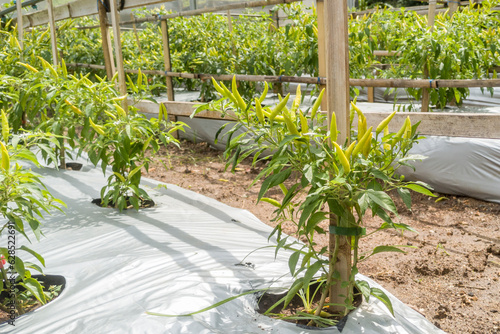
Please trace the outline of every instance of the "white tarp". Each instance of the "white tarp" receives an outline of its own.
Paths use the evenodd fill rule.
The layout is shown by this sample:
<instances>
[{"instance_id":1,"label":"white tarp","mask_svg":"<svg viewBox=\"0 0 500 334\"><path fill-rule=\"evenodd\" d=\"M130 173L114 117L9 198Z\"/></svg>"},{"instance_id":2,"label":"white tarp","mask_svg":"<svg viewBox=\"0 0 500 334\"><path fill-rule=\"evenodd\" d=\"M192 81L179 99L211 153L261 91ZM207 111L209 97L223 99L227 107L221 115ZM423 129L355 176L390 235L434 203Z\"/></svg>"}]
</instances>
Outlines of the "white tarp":
<instances>
[{"instance_id":1,"label":"white tarp","mask_svg":"<svg viewBox=\"0 0 500 334\"><path fill-rule=\"evenodd\" d=\"M271 229L247 211L230 207L209 198L172 185L158 188L159 182L144 179L144 185L158 204L153 208L119 213L115 209L101 208L91 204L92 198L98 197L100 188L106 183L101 171L85 165L82 171L57 171L50 169L40 170L44 182L52 193L67 203L66 215L58 214L47 218L43 225L45 238L30 246L46 258L46 274L61 275L66 278L66 287L61 296L49 304L16 320L14 328L6 323L0 326L0 332L22 334L103 333L170 333L305 333L314 332L292 324L262 316L255 311L255 299L250 295L237 299L212 310L194 316L169 318L147 315L146 311L173 314L180 314L195 311L242 292L271 286L284 287L290 284L287 259L289 254L281 251L274 260L274 248L267 248L255 252L244 260L254 266L237 266L251 251L269 244L267 239ZM443 333L419 314L386 292L391 298L397 316L393 318L379 300L372 298L350 315L342 333L414 333ZM379 287L376 283L364 277L371 285ZM325 332L339 333L335 328ZM22 244L18 234L17 246Z\"/></svg>"}]
</instances>

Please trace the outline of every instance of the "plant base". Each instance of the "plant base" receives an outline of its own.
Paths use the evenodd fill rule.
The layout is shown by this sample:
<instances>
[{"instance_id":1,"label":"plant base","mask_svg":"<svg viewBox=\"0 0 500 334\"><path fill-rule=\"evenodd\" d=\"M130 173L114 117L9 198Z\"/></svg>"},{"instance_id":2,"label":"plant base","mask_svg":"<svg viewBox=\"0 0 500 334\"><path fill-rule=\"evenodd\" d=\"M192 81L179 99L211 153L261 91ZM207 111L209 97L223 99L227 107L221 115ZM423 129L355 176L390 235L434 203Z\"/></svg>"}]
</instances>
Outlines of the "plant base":
<instances>
[{"instance_id":1,"label":"plant base","mask_svg":"<svg viewBox=\"0 0 500 334\"><path fill-rule=\"evenodd\" d=\"M56 287L60 286L60 289L58 289L58 294L51 299L43 306L34 296L27 306L24 307L25 314L33 311L37 309L46 305L54 300L61 294L65 287L66 280L63 276L57 275L33 275L32 277L38 280L43 287L43 291L49 292L51 287ZM8 321L12 320L9 313L4 311L5 310L0 310L0 324ZM4 304L5 299L8 298L8 294L5 290L0 293L0 304ZM25 291L24 287L17 285L16 287L20 292Z\"/></svg>"},{"instance_id":2,"label":"plant base","mask_svg":"<svg viewBox=\"0 0 500 334\"><path fill-rule=\"evenodd\" d=\"M287 317L291 317L297 315L301 312L306 312L302 299L297 295L292 299L288 306L284 308L283 302L270 311L269 309L272 306L286 295L287 291L280 293L267 292L256 296L257 300L257 307L256 311L261 314L263 314L269 310L269 313L273 313L270 317L297 324L299 327L312 330L316 329L319 330L324 328L308 326L310 320L306 319L301 320L291 319L287 319ZM327 328L337 327L340 331L344 326L349 315L342 317L335 316L327 319L337 321L337 325ZM362 303L362 296L356 287L354 291L355 297L352 305L356 308ZM312 308L317 307L321 295L318 293L312 303ZM313 283L310 288L313 290L317 287Z\"/></svg>"},{"instance_id":3,"label":"plant base","mask_svg":"<svg viewBox=\"0 0 500 334\"><path fill-rule=\"evenodd\" d=\"M149 199L141 199L141 203L140 208L150 208L155 206L155 202L153 200ZM91 203L101 207L105 207L103 203L101 198L95 198L97 199L93 199ZM134 207L133 206L130 202L127 196L127 205L125 209L131 209ZM113 208L115 207L114 203L110 202L109 202L107 206L109 208Z\"/></svg>"}]
</instances>

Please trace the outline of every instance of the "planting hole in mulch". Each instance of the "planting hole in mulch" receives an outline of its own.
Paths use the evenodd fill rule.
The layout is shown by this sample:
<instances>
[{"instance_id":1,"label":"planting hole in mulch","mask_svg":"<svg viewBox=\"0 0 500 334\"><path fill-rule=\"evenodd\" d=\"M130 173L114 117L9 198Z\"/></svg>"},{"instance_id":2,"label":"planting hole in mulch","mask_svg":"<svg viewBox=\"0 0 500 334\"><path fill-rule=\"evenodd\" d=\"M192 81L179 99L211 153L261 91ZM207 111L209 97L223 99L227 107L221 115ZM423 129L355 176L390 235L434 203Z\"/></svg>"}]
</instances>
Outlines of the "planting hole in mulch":
<instances>
[{"instance_id":1,"label":"planting hole in mulch","mask_svg":"<svg viewBox=\"0 0 500 334\"><path fill-rule=\"evenodd\" d=\"M83 165L84 164L73 162L69 162L67 163L66 164L66 169L70 170L79 171L82 169Z\"/></svg>"},{"instance_id":2,"label":"planting hole in mulch","mask_svg":"<svg viewBox=\"0 0 500 334\"><path fill-rule=\"evenodd\" d=\"M283 302L274 307L269 313L278 314L281 316L278 316L270 314L268 315L273 318L278 318L285 321L297 324L299 327L311 330L318 329L324 329L324 328L308 326L309 320L307 319L300 320L283 318L280 317L289 317L297 315L301 312L305 313L304 303L298 295L295 295L287 307L283 309ZM256 311L262 315L281 299L286 296L287 292L279 293L266 292L263 294L256 294L257 302L257 307ZM354 298L353 305L355 309L362 304L362 295L356 287L354 289ZM347 320L348 315L343 317L337 317L339 316L328 318L331 320L337 321L336 327L340 330L343 328ZM315 296L311 308L316 309L322 295L318 292ZM315 291L318 283L311 284L311 294ZM326 307L324 311L328 311ZM328 296L326 301L328 303Z\"/></svg>"},{"instance_id":3,"label":"planting hole in mulch","mask_svg":"<svg viewBox=\"0 0 500 334\"><path fill-rule=\"evenodd\" d=\"M26 293L26 289L22 286L18 284L16 286L22 296L19 300L22 303L25 314L33 311L54 301L62 293L65 288L66 280L62 275L34 275L31 277L38 280L42 286L44 292L46 292L47 303L43 305L30 293ZM11 320L10 313L9 314L10 309L8 303L6 306L6 300L9 296L8 292L4 290L0 294L0 304L2 307L0 310L0 324L5 322ZM19 317L16 313L15 319ZM4 282L3 281L5 287L5 280Z\"/></svg>"},{"instance_id":4,"label":"planting hole in mulch","mask_svg":"<svg viewBox=\"0 0 500 334\"><path fill-rule=\"evenodd\" d=\"M155 202L151 199L141 199L140 208L150 208L155 206ZM96 198L91 201L91 203L101 207L105 207L103 204L102 199L100 198ZM125 209L131 209L134 207L133 206L130 202L127 196L127 205ZM115 208L115 206L113 202L109 202L107 206L106 207L111 208Z\"/></svg>"}]
</instances>

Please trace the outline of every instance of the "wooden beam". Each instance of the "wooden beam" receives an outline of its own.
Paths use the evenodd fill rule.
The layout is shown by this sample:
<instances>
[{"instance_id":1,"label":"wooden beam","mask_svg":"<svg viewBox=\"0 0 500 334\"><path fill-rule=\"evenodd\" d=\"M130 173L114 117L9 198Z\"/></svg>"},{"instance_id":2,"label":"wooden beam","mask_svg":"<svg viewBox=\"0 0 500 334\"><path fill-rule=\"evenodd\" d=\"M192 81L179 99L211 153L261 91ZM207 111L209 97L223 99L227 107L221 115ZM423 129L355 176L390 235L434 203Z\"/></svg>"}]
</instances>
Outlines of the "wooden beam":
<instances>
[{"instance_id":1,"label":"wooden beam","mask_svg":"<svg viewBox=\"0 0 500 334\"><path fill-rule=\"evenodd\" d=\"M350 135L349 74L348 31L347 0L337 1L329 0L324 2L325 38L327 82L326 91L328 110L328 128L334 112L337 120L337 128L340 132L337 139L340 146L348 144ZM346 297L350 295L350 286L344 286L344 282L350 282L352 260L350 238L343 236L339 236L329 233L329 250L330 262L329 271L331 276L335 272L339 272L339 278L334 280L329 287L330 303L335 304L329 307L332 312L346 315L347 311L344 306ZM330 216L330 226L338 226L338 218L333 212ZM334 249L339 249L335 259Z\"/></svg>"},{"instance_id":2,"label":"wooden beam","mask_svg":"<svg viewBox=\"0 0 500 334\"><path fill-rule=\"evenodd\" d=\"M436 7L436 2L435 0L431 0L429 4L428 19L428 23L427 25L430 32L434 30L435 15ZM422 90L421 112L427 112L429 111L430 97L430 93L429 88L424 88ZM429 76L429 71L427 65L427 61L425 61L423 72L424 78Z\"/></svg>"},{"instance_id":3,"label":"wooden beam","mask_svg":"<svg viewBox=\"0 0 500 334\"><path fill-rule=\"evenodd\" d=\"M460 88L477 87L500 87L500 79L442 79L351 79L349 79L349 86L371 87L414 88L427 88L450 87ZM205 80L212 78L217 80L230 81L235 76L237 81L268 82L288 82L314 84L318 84L318 78L312 77L280 76L252 75L243 75L223 74L223 75L199 73L173 72L166 72L158 70L141 70L143 74L160 75L174 77ZM74 67L82 67L98 69L105 69L105 66L99 65L80 63L68 63L67 66ZM320 76L319 83L323 85L326 84L326 78ZM127 69L125 72L130 73L138 73L138 70Z\"/></svg>"},{"instance_id":4,"label":"wooden beam","mask_svg":"<svg viewBox=\"0 0 500 334\"><path fill-rule=\"evenodd\" d=\"M376 50L374 50L373 53L373 55L378 57L385 56L398 56L402 53L398 51Z\"/></svg>"},{"instance_id":5,"label":"wooden beam","mask_svg":"<svg viewBox=\"0 0 500 334\"><path fill-rule=\"evenodd\" d=\"M326 77L326 60L325 37L324 9L324 0L317 0L316 3L317 7L316 12L317 10L318 46L318 73L319 77ZM322 101L320 109L324 111L328 110L328 100L325 96ZM319 91L326 89L326 85L324 84L319 86Z\"/></svg>"},{"instance_id":6,"label":"wooden beam","mask_svg":"<svg viewBox=\"0 0 500 334\"><path fill-rule=\"evenodd\" d=\"M54 7L54 17L55 21L58 21L70 18L76 18L86 16L97 15L98 13L96 2L87 0L78 0L62 5ZM49 23L48 10L44 9L23 16L23 27L33 27ZM127 0L125 3L124 9L134 8L149 5L174 1L172 0Z\"/></svg>"},{"instance_id":7,"label":"wooden beam","mask_svg":"<svg viewBox=\"0 0 500 334\"><path fill-rule=\"evenodd\" d=\"M137 46L140 54L142 55L142 49L140 44L140 40L138 35L135 20L135 18L132 12L130 15L132 20L134 20L133 26L133 30Z\"/></svg>"},{"instance_id":8,"label":"wooden beam","mask_svg":"<svg viewBox=\"0 0 500 334\"><path fill-rule=\"evenodd\" d=\"M394 131L402 126L407 116L409 116L413 124L420 121L421 123L418 129L421 134L426 135L458 137L500 139L500 114L474 113L449 113L433 112L429 113L407 112L397 112L390 124L390 130ZM189 117L199 103L193 102L163 101L170 115ZM390 114L390 112L375 111L371 111L363 104L361 108L367 119L367 123L375 126ZM135 105L144 113L157 115L159 110L158 104L150 101L144 100ZM221 118L220 112L205 111L196 115L195 117L230 121L234 118L230 117ZM355 117L353 121L353 126L357 126L357 118Z\"/></svg>"},{"instance_id":9,"label":"wooden beam","mask_svg":"<svg viewBox=\"0 0 500 334\"><path fill-rule=\"evenodd\" d=\"M116 62L116 67L118 74L118 81L119 91L121 95L127 95L127 89L124 69L123 58L121 43L121 39L119 23L120 18L118 14L116 3L114 0L112 0L108 3L110 3L111 18L113 30ZM127 100L125 98L122 102L122 107L124 110L128 110Z\"/></svg>"},{"instance_id":10,"label":"wooden beam","mask_svg":"<svg viewBox=\"0 0 500 334\"><path fill-rule=\"evenodd\" d=\"M391 131L395 131L402 126L407 116L411 118L412 125L420 121L418 131L424 135L476 138L500 139L500 114L470 113L451 113L431 112L427 113L411 112L397 112L390 124ZM363 110L369 125L376 125L389 115L385 112L372 112L368 110ZM358 123L356 116L353 125Z\"/></svg>"},{"instance_id":11,"label":"wooden beam","mask_svg":"<svg viewBox=\"0 0 500 334\"><path fill-rule=\"evenodd\" d=\"M449 0L447 1L449 10L448 13L448 15L451 16L457 11L460 4L461 3L457 0Z\"/></svg>"},{"instance_id":12,"label":"wooden beam","mask_svg":"<svg viewBox=\"0 0 500 334\"><path fill-rule=\"evenodd\" d=\"M108 26L106 10L102 2L98 0L98 9L100 28L102 44L103 53L106 72L109 81L113 76L115 71L114 61L112 51L110 38Z\"/></svg>"},{"instance_id":13,"label":"wooden beam","mask_svg":"<svg viewBox=\"0 0 500 334\"><path fill-rule=\"evenodd\" d=\"M53 64L56 68L58 64L57 38L56 35L56 29L53 10L53 4L52 0L47 0L47 5L49 20L49 24L51 40L52 52Z\"/></svg>"},{"instance_id":14,"label":"wooden beam","mask_svg":"<svg viewBox=\"0 0 500 334\"><path fill-rule=\"evenodd\" d=\"M168 23L166 19L161 21L161 28L163 48L164 66L166 74L171 71L171 63L169 43L168 27ZM173 87L172 77L166 75L167 96L170 101L174 101L175 99Z\"/></svg>"},{"instance_id":15,"label":"wooden beam","mask_svg":"<svg viewBox=\"0 0 500 334\"><path fill-rule=\"evenodd\" d=\"M23 49L23 39L24 41L23 34L23 24L17 24L18 34L18 39L21 49L22 51ZM21 0L18 0L16 3L17 16L16 21L18 17L23 23L23 19L22 6Z\"/></svg>"},{"instance_id":16,"label":"wooden beam","mask_svg":"<svg viewBox=\"0 0 500 334\"><path fill-rule=\"evenodd\" d=\"M252 1L236 2L225 5L220 6L203 8L194 10L184 11L180 11L175 13L164 15L145 18L136 20L137 23L148 22L152 22L160 20L173 18L178 17L182 17L200 15L206 13L211 13L215 12L231 10L236 9L251 8L269 6L286 3L299 2L304 0L260 0L258 1ZM126 21L122 24L129 24L133 22Z\"/></svg>"}]
</instances>

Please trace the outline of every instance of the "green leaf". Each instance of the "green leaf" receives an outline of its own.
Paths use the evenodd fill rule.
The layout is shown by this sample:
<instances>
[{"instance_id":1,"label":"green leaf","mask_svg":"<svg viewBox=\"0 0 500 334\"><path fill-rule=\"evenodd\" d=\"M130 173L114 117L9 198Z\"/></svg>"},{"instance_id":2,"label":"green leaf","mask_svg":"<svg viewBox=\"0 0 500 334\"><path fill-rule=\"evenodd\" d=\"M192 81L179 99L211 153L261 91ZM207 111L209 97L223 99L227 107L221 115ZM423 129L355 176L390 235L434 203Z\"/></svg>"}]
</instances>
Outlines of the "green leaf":
<instances>
[{"instance_id":1,"label":"green leaf","mask_svg":"<svg viewBox=\"0 0 500 334\"><path fill-rule=\"evenodd\" d=\"M286 168L288 169L284 169L280 172L269 177L265 179L262 185L258 195L258 202L262 198L269 188L271 188L278 185L282 183L289 177L291 173L291 168Z\"/></svg>"},{"instance_id":2,"label":"green leaf","mask_svg":"<svg viewBox=\"0 0 500 334\"><path fill-rule=\"evenodd\" d=\"M197 314L202 313L217 307L240 297L251 294L255 294L255 293L268 290L268 288L264 288L266 289L260 289L248 291L235 296L231 297L207 307L202 309L198 311L187 314L175 315L171 315L158 313L146 311L146 314L165 317L182 317L191 316Z\"/></svg>"},{"instance_id":3,"label":"green leaf","mask_svg":"<svg viewBox=\"0 0 500 334\"><path fill-rule=\"evenodd\" d=\"M46 303L46 299L45 295L43 291L43 287L41 285L36 279L32 278L26 278L28 279L24 279L22 283L19 284L24 287L29 291L35 296L37 300L44 304Z\"/></svg>"},{"instance_id":4,"label":"green leaf","mask_svg":"<svg viewBox=\"0 0 500 334\"><path fill-rule=\"evenodd\" d=\"M284 301L284 308L286 308L289 304L290 302L293 298L303 286L303 278L300 278L294 282L289 290L286 295Z\"/></svg>"},{"instance_id":5,"label":"green leaf","mask_svg":"<svg viewBox=\"0 0 500 334\"><path fill-rule=\"evenodd\" d=\"M15 258L14 270L18 273L22 280L23 279L24 279L26 275L26 270L24 264L24 263L17 255Z\"/></svg>"},{"instance_id":6,"label":"green leaf","mask_svg":"<svg viewBox=\"0 0 500 334\"><path fill-rule=\"evenodd\" d=\"M307 288L308 287L310 282L317 273L322 267L322 262L318 260L308 267L304 275L303 282L303 286Z\"/></svg>"},{"instance_id":7,"label":"green leaf","mask_svg":"<svg viewBox=\"0 0 500 334\"><path fill-rule=\"evenodd\" d=\"M117 172L113 172L114 175L121 180L121 182L125 183L126 181L126 180L123 175L122 175Z\"/></svg>"},{"instance_id":8,"label":"green leaf","mask_svg":"<svg viewBox=\"0 0 500 334\"><path fill-rule=\"evenodd\" d=\"M127 178L129 180L131 180L134 175L138 172L140 172L142 168L145 164L144 162L142 165L138 166L132 170L129 174Z\"/></svg>"},{"instance_id":9,"label":"green leaf","mask_svg":"<svg viewBox=\"0 0 500 334\"><path fill-rule=\"evenodd\" d=\"M382 245L384 246L379 246L375 247L370 256L378 253L387 252L393 252L406 253L406 252L394 246L386 246Z\"/></svg>"},{"instance_id":10,"label":"green leaf","mask_svg":"<svg viewBox=\"0 0 500 334\"><path fill-rule=\"evenodd\" d=\"M394 316L394 311L392 305L392 304L389 298L381 289L375 288L371 288L371 295L375 297L384 303L392 315Z\"/></svg>"},{"instance_id":11,"label":"green leaf","mask_svg":"<svg viewBox=\"0 0 500 334\"><path fill-rule=\"evenodd\" d=\"M432 193L432 192L425 187L415 183L409 183L403 186L406 188L414 191L428 196L435 197L437 196Z\"/></svg>"},{"instance_id":12,"label":"green leaf","mask_svg":"<svg viewBox=\"0 0 500 334\"><path fill-rule=\"evenodd\" d=\"M357 280L356 283L356 285L362 294L365 298L368 303L371 294L371 290L369 285L368 282L359 280Z\"/></svg>"},{"instance_id":13,"label":"green leaf","mask_svg":"<svg viewBox=\"0 0 500 334\"><path fill-rule=\"evenodd\" d=\"M382 191L377 191L370 189L366 189L366 193L371 201L375 203L382 208L391 212L397 214L397 209L394 203L390 197L389 195Z\"/></svg>"},{"instance_id":14,"label":"green leaf","mask_svg":"<svg viewBox=\"0 0 500 334\"><path fill-rule=\"evenodd\" d=\"M412 201L410 191L404 188L397 188L398 193L408 209L411 209Z\"/></svg>"},{"instance_id":15,"label":"green leaf","mask_svg":"<svg viewBox=\"0 0 500 334\"><path fill-rule=\"evenodd\" d=\"M44 267L45 267L45 261L43 257L39 254L31 249L23 245L18 249L23 250L31 254L37 258Z\"/></svg>"},{"instance_id":16,"label":"green leaf","mask_svg":"<svg viewBox=\"0 0 500 334\"><path fill-rule=\"evenodd\" d=\"M288 263L291 275L294 277L297 264L298 261L301 253L300 251L293 252L289 259Z\"/></svg>"}]
</instances>

